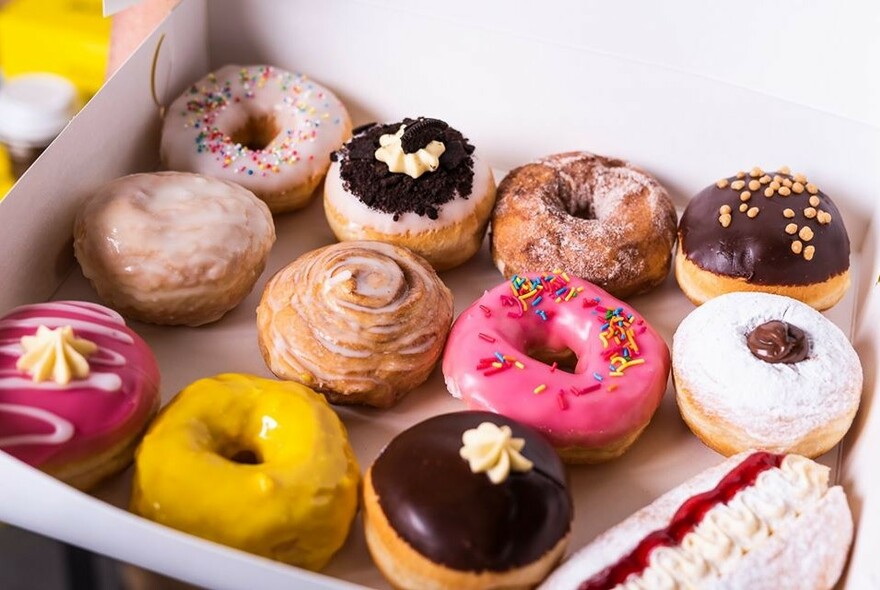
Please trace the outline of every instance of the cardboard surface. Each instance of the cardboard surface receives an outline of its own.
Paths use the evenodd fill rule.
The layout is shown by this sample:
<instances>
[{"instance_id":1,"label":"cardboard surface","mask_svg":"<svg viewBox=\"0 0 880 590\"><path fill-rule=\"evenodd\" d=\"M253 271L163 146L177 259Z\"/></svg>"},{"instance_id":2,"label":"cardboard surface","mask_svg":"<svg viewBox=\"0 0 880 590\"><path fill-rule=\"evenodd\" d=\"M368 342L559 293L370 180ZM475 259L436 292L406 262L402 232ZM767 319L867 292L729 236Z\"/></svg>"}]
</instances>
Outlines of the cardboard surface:
<instances>
[{"instance_id":1,"label":"cardboard surface","mask_svg":"<svg viewBox=\"0 0 880 590\"><path fill-rule=\"evenodd\" d=\"M389 2L184 1L42 157L0 206L1 277L0 310L49 297L97 299L71 258L69 231L78 205L96 186L123 173L154 169L157 159L159 117L150 92L150 64L162 34L155 88L165 104L212 66L230 62L264 62L308 72L337 91L358 123L419 114L443 117L465 132L499 171L541 155L575 148L628 158L658 175L680 204L703 186L742 167L789 165L814 177L841 208L853 243L853 288L828 317L854 336L866 373L865 401L845 450L834 449L822 461L838 466L860 526L847 587L861 589L878 580L878 565L868 557L880 531L877 510L880 484L870 463L880 429L873 399L879 347L872 327L880 315L873 288L878 246L875 234L880 132L871 126L703 76L619 57L579 43L550 43L550 32L531 34L528 11L508 7L501 24L486 25L455 2L440 18L417 3L405 10ZM0 454L0 519L211 588L346 588L340 581L276 564L171 531L111 507L126 506L130 471L104 486L93 499ZM679 417L670 387L657 415L640 440L624 457L606 465L569 469L577 507L572 550L695 473L721 459L694 439ZM263 285L271 274L304 252L333 241L318 200L302 212L276 218L278 239L265 272L250 297L218 323L196 329L131 325L152 345L162 367L164 401L196 378L235 370L270 376L257 351L254 312ZM340 409L363 470L396 432L430 415L463 407L446 392L438 370L428 382L391 410ZM668 339L691 308L670 276L660 289L629 301ZM492 266L485 244L477 258L441 276L454 292L457 313L503 277ZM343 550L332 561L324 574L371 587L387 587L368 556L358 520ZM580 19L600 27L591 10L571 8Z\"/></svg>"}]
</instances>

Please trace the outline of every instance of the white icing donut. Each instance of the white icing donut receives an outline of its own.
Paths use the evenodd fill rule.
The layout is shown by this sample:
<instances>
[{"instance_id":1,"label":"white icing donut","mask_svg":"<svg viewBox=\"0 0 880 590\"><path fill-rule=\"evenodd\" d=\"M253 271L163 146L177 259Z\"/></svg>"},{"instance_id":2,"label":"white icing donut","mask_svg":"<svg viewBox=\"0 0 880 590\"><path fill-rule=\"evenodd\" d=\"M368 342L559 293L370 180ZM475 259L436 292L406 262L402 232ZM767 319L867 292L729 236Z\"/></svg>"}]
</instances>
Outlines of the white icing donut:
<instances>
[{"instance_id":1,"label":"white icing donut","mask_svg":"<svg viewBox=\"0 0 880 590\"><path fill-rule=\"evenodd\" d=\"M714 298L693 311L679 326L673 338L673 370L679 407L692 430L708 445L727 455L751 448L760 448L778 452L792 452L814 457L830 449L847 431L858 408L863 382L862 369L857 355L844 333L835 325L809 306L788 297L761 293L737 292ZM773 320L785 322L803 330L808 346L807 358L793 363L769 363L755 356L748 346L747 337L756 327Z\"/></svg>"},{"instance_id":2,"label":"white icing donut","mask_svg":"<svg viewBox=\"0 0 880 590\"><path fill-rule=\"evenodd\" d=\"M86 203L78 215L74 230L75 253L84 273L104 301L127 316L151 323L194 326L217 320L247 295L262 272L275 237L274 224L267 206L249 191L236 184L189 173L166 172L150 174L136 174L114 180L100 188Z\"/></svg>"},{"instance_id":3,"label":"white icing donut","mask_svg":"<svg viewBox=\"0 0 880 590\"><path fill-rule=\"evenodd\" d=\"M330 165L330 154L341 146L351 133L351 123L346 109L333 93L304 75L265 65L245 66L227 65L196 82L170 105L164 120L161 144L161 160L168 169L195 172L238 183L256 193L275 213L304 207Z\"/></svg>"}]
</instances>

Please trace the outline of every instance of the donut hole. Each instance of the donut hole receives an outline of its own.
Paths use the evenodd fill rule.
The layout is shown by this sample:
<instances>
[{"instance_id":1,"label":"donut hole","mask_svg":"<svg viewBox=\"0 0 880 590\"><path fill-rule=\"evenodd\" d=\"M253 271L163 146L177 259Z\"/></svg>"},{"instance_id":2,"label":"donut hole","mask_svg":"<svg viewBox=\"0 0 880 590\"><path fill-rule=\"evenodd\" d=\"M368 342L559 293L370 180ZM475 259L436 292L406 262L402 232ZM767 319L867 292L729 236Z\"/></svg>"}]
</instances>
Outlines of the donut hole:
<instances>
[{"instance_id":1,"label":"donut hole","mask_svg":"<svg viewBox=\"0 0 880 590\"><path fill-rule=\"evenodd\" d=\"M565 372L574 374L579 360L577 354L569 348L556 349L544 346L534 346L526 349L526 352L529 357L540 362L551 366L556 363L557 369Z\"/></svg>"},{"instance_id":2,"label":"donut hole","mask_svg":"<svg viewBox=\"0 0 880 590\"><path fill-rule=\"evenodd\" d=\"M236 144L239 144L253 151L260 151L265 149L281 131L280 127L273 116L267 115L256 117L250 117L246 120L244 125L230 134L231 141Z\"/></svg>"},{"instance_id":3,"label":"donut hole","mask_svg":"<svg viewBox=\"0 0 880 590\"><path fill-rule=\"evenodd\" d=\"M236 448L227 449L222 452L221 455L228 460L235 463L245 465L258 465L263 463L262 459L256 451L247 448L235 447Z\"/></svg>"},{"instance_id":4,"label":"donut hole","mask_svg":"<svg viewBox=\"0 0 880 590\"><path fill-rule=\"evenodd\" d=\"M567 183L561 183L558 196L564 209L570 216L581 219L590 220L595 220L597 219L592 192L585 186L575 190Z\"/></svg>"}]
</instances>

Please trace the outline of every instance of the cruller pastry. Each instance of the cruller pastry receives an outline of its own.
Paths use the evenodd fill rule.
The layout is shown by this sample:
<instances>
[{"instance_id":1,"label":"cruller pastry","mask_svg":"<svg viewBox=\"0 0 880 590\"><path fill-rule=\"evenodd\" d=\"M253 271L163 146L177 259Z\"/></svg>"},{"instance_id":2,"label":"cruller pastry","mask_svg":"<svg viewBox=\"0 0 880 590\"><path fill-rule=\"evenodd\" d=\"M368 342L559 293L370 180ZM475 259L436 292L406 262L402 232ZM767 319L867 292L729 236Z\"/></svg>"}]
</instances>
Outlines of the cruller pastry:
<instances>
[{"instance_id":1,"label":"cruller pastry","mask_svg":"<svg viewBox=\"0 0 880 590\"><path fill-rule=\"evenodd\" d=\"M669 492L598 537L563 563L538 590L631 590L675 588L775 590L783 587L804 590L830 590L842 574L853 533L853 520L843 488L829 485L829 469L802 456L773 454L766 452L745 452L707 470Z\"/></svg>"},{"instance_id":2,"label":"cruller pastry","mask_svg":"<svg viewBox=\"0 0 880 590\"><path fill-rule=\"evenodd\" d=\"M740 171L736 175L719 180L696 195L689 203L679 223L675 270L677 281L687 297L699 305L715 296L734 291L760 291L793 297L821 310L830 308L841 299L849 285L849 239L839 211L829 197L802 174L793 173L785 166L775 173L755 167L749 172Z\"/></svg>"},{"instance_id":3,"label":"cruller pastry","mask_svg":"<svg viewBox=\"0 0 880 590\"><path fill-rule=\"evenodd\" d=\"M686 423L701 440L720 453L729 455L752 448L795 453L814 458L832 448L847 433L859 406L863 380L862 368L858 356L844 333L821 314L805 304L787 297L757 292L737 292L716 297L696 309L681 322L673 338L673 372L679 408Z\"/></svg>"},{"instance_id":4,"label":"cruller pastry","mask_svg":"<svg viewBox=\"0 0 880 590\"><path fill-rule=\"evenodd\" d=\"M256 313L260 348L270 370L281 378L301 382L325 394L331 402L365 404L385 408L425 381L439 358L452 320L453 306L451 293L424 259L402 247L377 242L354 241L339 243L308 252L278 272L267 284Z\"/></svg>"},{"instance_id":5,"label":"cruller pastry","mask_svg":"<svg viewBox=\"0 0 880 590\"><path fill-rule=\"evenodd\" d=\"M249 191L233 183L189 173L164 172L126 176L107 183L88 199L76 218L74 233L74 250L83 272L106 303L130 318L155 324L196 326L218 320L249 293L262 272L275 236L274 224L268 208Z\"/></svg>"},{"instance_id":6,"label":"cruller pastry","mask_svg":"<svg viewBox=\"0 0 880 590\"><path fill-rule=\"evenodd\" d=\"M462 263L474 255L482 243L495 198L495 182L490 168L462 133L440 120L421 117L391 124L369 124L356 129L354 137L336 154L325 183L324 204L327 220L339 240L377 240L407 247L423 257L437 270L449 269Z\"/></svg>"}]
</instances>

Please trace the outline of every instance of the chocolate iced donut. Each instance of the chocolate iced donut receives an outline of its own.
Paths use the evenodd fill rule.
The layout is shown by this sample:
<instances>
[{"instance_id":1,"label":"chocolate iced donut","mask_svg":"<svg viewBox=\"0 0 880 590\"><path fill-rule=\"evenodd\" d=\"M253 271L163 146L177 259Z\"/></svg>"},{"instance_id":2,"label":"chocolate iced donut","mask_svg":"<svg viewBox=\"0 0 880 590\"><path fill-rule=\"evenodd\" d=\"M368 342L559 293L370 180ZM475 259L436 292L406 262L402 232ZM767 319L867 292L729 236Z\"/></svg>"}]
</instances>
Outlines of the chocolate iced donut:
<instances>
[{"instance_id":1,"label":"chocolate iced donut","mask_svg":"<svg viewBox=\"0 0 880 590\"><path fill-rule=\"evenodd\" d=\"M859 406L863 377L858 356L842 331L814 309L791 298L771 294L736 292L714 298L695 310L682 321L674 336L672 349L673 371L679 408L686 423L703 442L717 451L728 456L749 449L758 449L816 457L832 448L847 432Z\"/></svg>"},{"instance_id":2,"label":"chocolate iced donut","mask_svg":"<svg viewBox=\"0 0 880 590\"><path fill-rule=\"evenodd\" d=\"M649 174L624 161L581 152L569 152L546 157L511 171L499 185L497 203L492 217L491 246L494 263L506 277L560 267L599 286L616 297L623 298L652 289L661 283L669 272L675 235L676 215L674 207L665 189Z\"/></svg>"},{"instance_id":3,"label":"chocolate iced donut","mask_svg":"<svg viewBox=\"0 0 880 590\"><path fill-rule=\"evenodd\" d=\"M715 296L734 291L762 291L791 297L802 301L821 311L835 305L842 297L849 285L849 239L839 211L830 198L802 174L792 174L786 166L776 172L765 172L759 168L722 179L700 192L690 201L679 223L676 277L684 293L696 304L701 304Z\"/></svg>"},{"instance_id":4,"label":"chocolate iced donut","mask_svg":"<svg viewBox=\"0 0 880 590\"><path fill-rule=\"evenodd\" d=\"M365 526L368 546L375 562L396 589L442 588L526 588L535 586L562 556L571 533L572 505L563 466L552 447L538 432L515 421L490 412L459 412L434 417L412 427L394 438L367 471L364 488Z\"/></svg>"}]
</instances>

